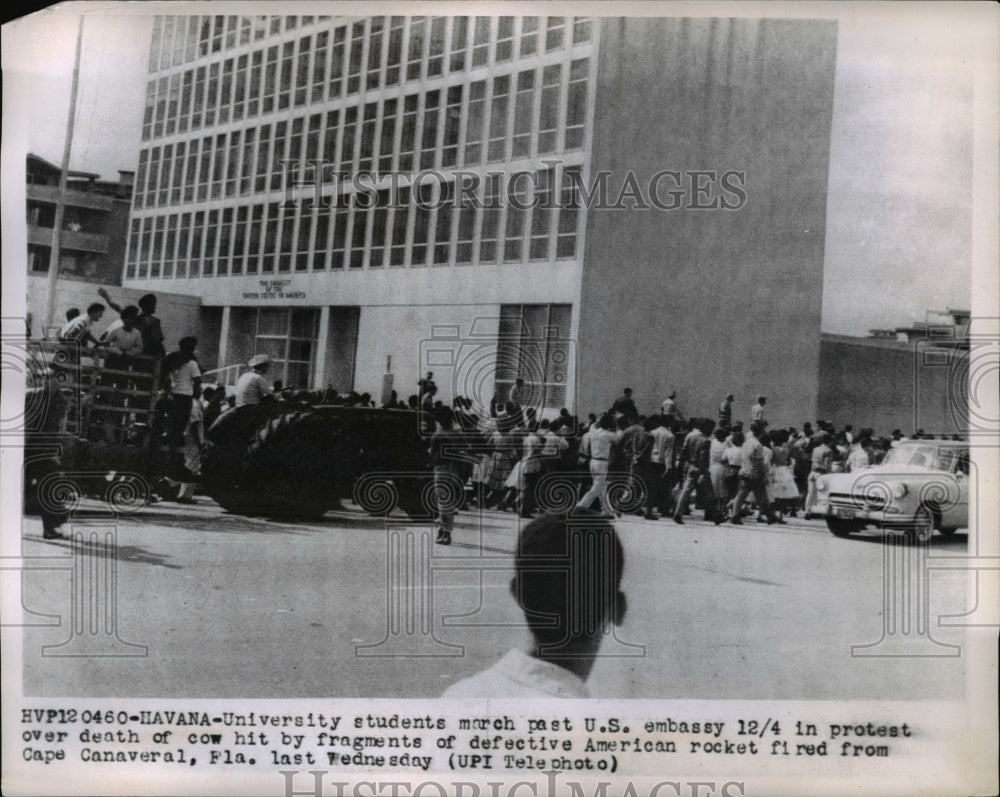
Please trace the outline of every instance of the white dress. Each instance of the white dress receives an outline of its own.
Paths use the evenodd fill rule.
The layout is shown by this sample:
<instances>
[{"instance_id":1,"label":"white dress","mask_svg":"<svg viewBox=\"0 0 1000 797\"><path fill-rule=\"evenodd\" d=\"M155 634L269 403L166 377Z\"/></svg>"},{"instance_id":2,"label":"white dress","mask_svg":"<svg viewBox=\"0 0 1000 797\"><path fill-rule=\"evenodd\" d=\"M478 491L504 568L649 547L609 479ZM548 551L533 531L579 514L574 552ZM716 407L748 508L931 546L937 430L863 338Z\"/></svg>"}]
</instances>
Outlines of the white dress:
<instances>
[{"instance_id":1,"label":"white dress","mask_svg":"<svg viewBox=\"0 0 1000 797\"><path fill-rule=\"evenodd\" d=\"M770 470L770 475L768 489L771 500L792 500L800 497L795 483L793 471L788 463L789 459L787 452L779 451L776 456L772 453L772 466Z\"/></svg>"}]
</instances>

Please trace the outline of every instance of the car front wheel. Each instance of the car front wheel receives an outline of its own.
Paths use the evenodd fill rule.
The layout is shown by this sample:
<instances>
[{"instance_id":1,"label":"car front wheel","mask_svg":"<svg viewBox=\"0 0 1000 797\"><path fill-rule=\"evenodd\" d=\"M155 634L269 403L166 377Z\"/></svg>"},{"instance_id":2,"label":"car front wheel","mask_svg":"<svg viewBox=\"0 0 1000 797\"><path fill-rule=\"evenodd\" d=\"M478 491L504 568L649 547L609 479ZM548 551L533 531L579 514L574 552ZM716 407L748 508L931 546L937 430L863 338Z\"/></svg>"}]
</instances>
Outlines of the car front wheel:
<instances>
[{"instance_id":1,"label":"car front wheel","mask_svg":"<svg viewBox=\"0 0 1000 797\"><path fill-rule=\"evenodd\" d=\"M908 525L906 531L907 537L910 542L914 544L924 544L928 543L933 535L935 524L934 517L932 513L927 507L921 506L916 511L912 520Z\"/></svg>"},{"instance_id":2,"label":"car front wheel","mask_svg":"<svg viewBox=\"0 0 1000 797\"><path fill-rule=\"evenodd\" d=\"M849 536L854 533L860 532L865 525L859 521L832 517L826 517L826 523L831 533L838 537L844 538Z\"/></svg>"}]
</instances>

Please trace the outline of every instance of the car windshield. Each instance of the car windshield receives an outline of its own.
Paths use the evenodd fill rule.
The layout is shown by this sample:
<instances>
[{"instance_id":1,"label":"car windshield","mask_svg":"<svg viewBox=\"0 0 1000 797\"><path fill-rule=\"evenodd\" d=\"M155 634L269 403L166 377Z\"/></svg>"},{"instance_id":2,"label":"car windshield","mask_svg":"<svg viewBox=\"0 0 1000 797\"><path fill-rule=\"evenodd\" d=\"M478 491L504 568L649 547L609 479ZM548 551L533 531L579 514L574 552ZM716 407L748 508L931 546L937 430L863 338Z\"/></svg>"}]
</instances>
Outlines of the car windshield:
<instances>
[{"instance_id":1,"label":"car windshield","mask_svg":"<svg viewBox=\"0 0 1000 797\"><path fill-rule=\"evenodd\" d=\"M928 444L926 445L902 445L890 450L884 461L884 464L914 466L946 471L952 471L956 458L961 452L955 449Z\"/></svg>"}]
</instances>

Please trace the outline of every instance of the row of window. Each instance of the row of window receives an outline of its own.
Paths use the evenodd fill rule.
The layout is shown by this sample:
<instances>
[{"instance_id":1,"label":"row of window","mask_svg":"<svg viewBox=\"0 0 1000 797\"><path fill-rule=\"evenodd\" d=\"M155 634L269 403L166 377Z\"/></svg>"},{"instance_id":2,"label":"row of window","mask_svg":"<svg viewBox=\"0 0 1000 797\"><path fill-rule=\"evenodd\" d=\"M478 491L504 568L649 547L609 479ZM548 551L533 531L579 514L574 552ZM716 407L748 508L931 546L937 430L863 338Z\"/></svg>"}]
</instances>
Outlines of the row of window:
<instances>
[{"instance_id":1,"label":"row of window","mask_svg":"<svg viewBox=\"0 0 1000 797\"><path fill-rule=\"evenodd\" d=\"M382 174L512 161L582 149L584 143L589 59L583 57L566 64L555 64L400 98L387 98L344 109L336 109L267 124L141 150L134 193L134 208L165 206L280 190L310 175L316 179L315 169L286 170L286 165L321 162L328 171L353 176L363 172Z\"/></svg>"},{"instance_id":2,"label":"row of window","mask_svg":"<svg viewBox=\"0 0 1000 797\"><path fill-rule=\"evenodd\" d=\"M217 15L213 16L158 16L154 18L148 71L153 72L192 61L199 57L257 41L318 22L327 22L331 17L295 16L270 16L262 15L247 17Z\"/></svg>"},{"instance_id":3,"label":"row of window","mask_svg":"<svg viewBox=\"0 0 1000 797\"><path fill-rule=\"evenodd\" d=\"M339 207L318 207L311 202L254 204L132 219L127 272L127 279L217 276L298 271L460 264L514 263L576 257L579 220L579 188L582 184L579 167L561 167L508 176L495 172L457 187L452 182L425 182L399 188L395 196L388 190L353 195L351 202Z\"/></svg>"},{"instance_id":4,"label":"row of window","mask_svg":"<svg viewBox=\"0 0 1000 797\"><path fill-rule=\"evenodd\" d=\"M149 81L142 130L143 141L316 103L417 80L464 72L469 68L512 62L516 30L519 57L564 50L568 39L575 45L591 40L590 18L488 17L376 17L316 33Z\"/></svg>"}]
</instances>

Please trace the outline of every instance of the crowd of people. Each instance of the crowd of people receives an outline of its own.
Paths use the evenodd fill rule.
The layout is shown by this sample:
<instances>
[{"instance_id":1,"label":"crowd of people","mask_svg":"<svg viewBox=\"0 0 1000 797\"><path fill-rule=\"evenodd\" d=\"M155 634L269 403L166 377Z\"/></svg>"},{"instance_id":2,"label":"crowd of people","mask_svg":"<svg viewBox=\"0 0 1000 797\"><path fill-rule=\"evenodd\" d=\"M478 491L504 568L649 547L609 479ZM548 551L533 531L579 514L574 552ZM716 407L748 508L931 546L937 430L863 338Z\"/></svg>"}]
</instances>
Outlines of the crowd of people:
<instances>
[{"instance_id":1,"label":"crowd of people","mask_svg":"<svg viewBox=\"0 0 1000 797\"><path fill-rule=\"evenodd\" d=\"M767 397L759 395L748 413L749 422L734 420L732 393L724 397L714 418L683 416L673 391L653 415L640 415L629 388L604 412L581 419L562 409L555 418L539 418L534 407L522 407L523 383L517 380L504 403L494 398L487 418L472 412L473 403L459 395L448 407L435 399L436 389L430 374L420 382L419 406L434 471L444 480L458 476L468 486L463 506L515 511L527 519L555 505L551 493L558 480L543 478L550 473L569 478L576 486L576 510L595 510L607 517L620 517L625 510L654 521L665 517L680 525L694 511L701 511L706 521L739 525L750 518L761 522L782 524L801 513L808 519L817 503L816 481L823 473L853 471L880 463L891 448L908 439L896 428L888 437L876 436L872 428L837 427L823 420L804 423L802 427L773 428L767 420ZM456 506L447 506L439 511L437 542L450 544ZM919 429L913 437L933 438Z\"/></svg>"},{"instance_id":2,"label":"crowd of people","mask_svg":"<svg viewBox=\"0 0 1000 797\"><path fill-rule=\"evenodd\" d=\"M713 417L686 417L673 390L653 414L641 415L629 387L604 412L581 418L562 408L555 417L542 417L527 403L525 383L519 378L477 413L471 400L458 395L447 405L441 401L430 371L404 402L394 390L381 406L413 411L427 442L428 463L442 483L459 478L467 486L461 506L440 506L437 542L450 544L455 510L464 507L514 511L527 519L551 507L554 484L574 484L576 508L615 517L628 510L651 520L668 517L680 525L694 511L701 511L708 522L741 524L750 516L767 523L782 523L801 512L808 518L817 501L815 482L822 473L855 470L881 461L891 447L906 439L898 428L888 437L877 437L871 428L836 427L822 420L795 428L772 428L767 419L767 396L757 396L744 422L734 418L734 394L726 394ZM119 306L102 287L98 293L119 317L101 336L93 332L107 308L100 302L91 303L85 314L71 308L58 337L103 351L116 368L127 368L130 358L142 356L162 362L163 380L157 434L165 443L158 497L192 501L208 431L221 414L235 407L272 400L373 407L377 404L368 393L291 389L269 379L270 359L264 354L253 355L230 395L224 386L202 388L195 337L181 337L175 350L167 352L154 294L144 295L135 306ZM544 478L559 473L561 480Z\"/></svg>"}]
</instances>

